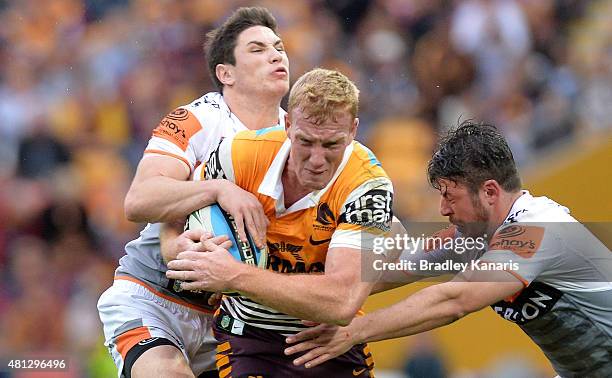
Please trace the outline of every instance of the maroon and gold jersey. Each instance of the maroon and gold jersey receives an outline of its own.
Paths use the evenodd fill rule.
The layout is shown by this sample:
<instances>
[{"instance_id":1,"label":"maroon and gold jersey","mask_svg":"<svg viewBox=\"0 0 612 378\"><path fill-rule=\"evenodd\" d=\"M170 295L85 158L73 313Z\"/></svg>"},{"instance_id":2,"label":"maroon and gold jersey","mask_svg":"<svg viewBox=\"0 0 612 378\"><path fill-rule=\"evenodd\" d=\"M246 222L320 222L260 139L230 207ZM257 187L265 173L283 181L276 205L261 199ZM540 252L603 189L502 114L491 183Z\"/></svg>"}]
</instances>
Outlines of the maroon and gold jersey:
<instances>
[{"instance_id":1,"label":"maroon and gold jersey","mask_svg":"<svg viewBox=\"0 0 612 378\"><path fill-rule=\"evenodd\" d=\"M231 138L225 139L213 153L205 166L197 170L195 176L199 178L225 178L257 196L270 222L267 233L267 244L270 255L269 269L281 273L324 273L327 250L338 247L362 249L364 241L386 233L390 228L392 217L393 188L390 180L371 151L356 141L347 147L341 164L330 182L324 189L310 193L289 207L285 208L281 178L284 167L289 155L290 142L283 127L242 132ZM303 327L300 320L274 310L243 297L225 297L221 307L234 318L253 326L280 331L285 334L299 332Z\"/></svg>"}]
</instances>

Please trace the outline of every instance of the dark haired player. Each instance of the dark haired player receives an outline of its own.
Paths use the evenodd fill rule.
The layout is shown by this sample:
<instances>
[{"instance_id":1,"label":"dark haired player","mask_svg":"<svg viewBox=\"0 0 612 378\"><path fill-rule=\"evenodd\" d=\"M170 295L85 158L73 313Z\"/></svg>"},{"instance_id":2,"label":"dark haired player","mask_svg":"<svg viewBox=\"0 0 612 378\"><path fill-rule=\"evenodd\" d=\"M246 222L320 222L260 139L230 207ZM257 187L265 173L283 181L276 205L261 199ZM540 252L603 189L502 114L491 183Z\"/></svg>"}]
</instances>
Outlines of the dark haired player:
<instances>
[{"instance_id":1,"label":"dark haired player","mask_svg":"<svg viewBox=\"0 0 612 378\"><path fill-rule=\"evenodd\" d=\"M279 104L289 88L288 60L282 42L277 33L274 17L264 8L239 8L219 27L208 34L205 50L210 75L219 91L209 93L167 115L154 131L125 200L126 215L131 221L150 222L137 239L127 244L126 252L116 271L114 284L99 298L98 309L104 328L105 342L117 366L120 377L175 377L218 376L215 367L215 341L212 334L212 309L205 297L179 290L164 276L167 269L162 250L189 249L200 236L197 231L190 231L173 240L171 229L163 231L160 222L172 222L216 201L235 218L244 239L244 226L261 246L265 243L266 220L260 204L254 196L226 180L191 181L190 177L195 168L206 160L222 138L232 136L241 130L256 129L284 124L284 113ZM159 244L166 234L167 246Z\"/></svg>"}]
</instances>

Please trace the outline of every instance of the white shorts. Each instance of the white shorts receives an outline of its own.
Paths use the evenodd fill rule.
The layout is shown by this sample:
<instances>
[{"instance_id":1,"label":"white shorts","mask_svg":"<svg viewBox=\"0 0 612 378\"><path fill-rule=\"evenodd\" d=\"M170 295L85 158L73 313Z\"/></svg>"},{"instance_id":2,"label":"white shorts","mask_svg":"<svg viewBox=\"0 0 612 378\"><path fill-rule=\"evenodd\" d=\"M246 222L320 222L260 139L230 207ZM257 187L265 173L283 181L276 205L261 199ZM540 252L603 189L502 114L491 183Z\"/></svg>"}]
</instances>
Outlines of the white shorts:
<instances>
[{"instance_id":1,"label":"white shorts","mask_svg":"<svg viewBox=\"0 0 612 378\"><path fill-rule=\"evenodd\" d=\"M215 370L215 355L216 341L212 332L212 314L196 310L161 297L143 285L123 279L116 279L113 285L102 294L97 305L99 315L104 327L105 343L118 369L118 376L122 376L124 361L128 351L135 345L142 341L155 337L167 339L180 348L196 376L205 371Z\"/></svg>"}]
</instances>

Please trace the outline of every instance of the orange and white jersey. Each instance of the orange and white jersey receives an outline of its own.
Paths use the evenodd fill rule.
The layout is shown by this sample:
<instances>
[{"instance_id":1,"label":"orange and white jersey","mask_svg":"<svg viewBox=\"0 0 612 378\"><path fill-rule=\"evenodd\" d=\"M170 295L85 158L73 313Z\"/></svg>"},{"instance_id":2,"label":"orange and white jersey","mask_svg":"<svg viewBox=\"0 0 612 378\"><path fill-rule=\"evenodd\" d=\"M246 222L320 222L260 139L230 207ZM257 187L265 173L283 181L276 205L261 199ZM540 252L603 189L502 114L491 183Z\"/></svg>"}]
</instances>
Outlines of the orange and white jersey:
<instances>
[{"instance_id":1,"label":"orange and white jersey","mask_svg":"<svg viewBox=\"0 0 612 378\"><path fill-rule=\"evenodd\" d=\"M178 108L163 118L159 125L153 130L153 134L145 150L145 154L161 154L174 157L184 162L192 172L195 167L206 160L222 138L233 136L239 131L248 130L243 124L230 110L220 93L210 92L189 104ZM284 111L279 108L279 122L284 122Z\"/></svg>"},{"instance_id":2,"label":"orange and white jersey","mask_svg":"<svg viewBox=\"0 0 612 378\"><path fill-rule=\"evenodd\" d=\"M363 249L367 241L388 232L392 221L393 188L390 180L371 151L356 141L347 147L340 165L330 182L324 189L310 193L289 207L285 208L281 178L291 145L283 126L263 130L242 132L221 142L204 167L199 167L194 174L195 179L226 178L258 197L270 222L267 233L267 244L270 255L269 269L281 273L323 273L328 249L338 247ZM304 328L299 320L242 297L225 297L222 304L223 309L237 319L253 326L279 331L286 334L297 332Z\"/></svg>"},{"instance_id":3,"label":"orange and white jersey","mask_svg":"<svg viewBox=\"0 0 612 378\"><path fill-rule=\"evenodd\" d=\"M193 172L194 168L205 161L223 138L230 137L241 131L248 130L244 124L231 112L222 95L215 92L206 94L187 105L180 107L166 116L154 130L145 152L144 160L148 155L159 154L173 157L181 161ZM144 283L155 290L161 295L173 298L197 307L208 307L206 302L195 297L191 298L184 295L178 296L176 292L168 288L169 281L165 275L167 268L161 256L159 239L160 223L147 225L138 238L128 243L125 248L127 254L121 258L116 273L116 279L135 279ZM284 125L284 119L285 111L279 107L279 125Z\"/></svg>"}]
</instances>

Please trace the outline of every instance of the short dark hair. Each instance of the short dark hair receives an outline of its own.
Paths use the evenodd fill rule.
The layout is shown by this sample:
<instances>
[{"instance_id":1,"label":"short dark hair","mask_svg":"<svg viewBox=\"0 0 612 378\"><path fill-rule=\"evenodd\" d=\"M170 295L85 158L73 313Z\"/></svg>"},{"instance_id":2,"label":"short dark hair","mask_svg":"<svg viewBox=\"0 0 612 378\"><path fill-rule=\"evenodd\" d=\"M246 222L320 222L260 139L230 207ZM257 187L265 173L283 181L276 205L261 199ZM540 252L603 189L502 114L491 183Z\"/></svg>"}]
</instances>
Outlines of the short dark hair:
<instances>
[{"instance_id":1,"label":"short dark hair","mask_svg":"<svg viewBox=\"0 0 612 378\"><path fill-rule=\"evenodd\" d=\"M241 7L234 12L221 26L207 33L204 49L209 71L211 78L219 91L222 91L223 85L216 75L216 66L219 64L228 64L235 65L236 61L234 52L239 34L243 31L254 26L263 26L269 28L277 35L277 24L275 18L266 8L260 7Z\"/></svg>"},{"instance_id":2,"label":"short dark hair","mask_svg":"<svg viewBox=\"0 0 612 378\"><path fill-rule=\"evenodd\" d=\"M484 181L491 179L495 179L506 192L515 192L521 189L521 182L512 153L505 139L494 125L477 124L469 120L462 122L442 136L437 149L434 153L428 165L428 179L431 186L440 190L439 179L446 179L465 184L472 193L476 193Z\"/></svg>"}]
</instances>

